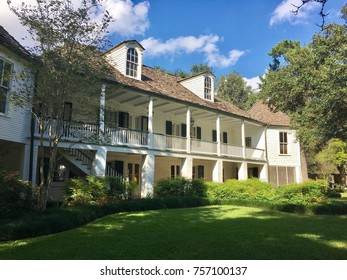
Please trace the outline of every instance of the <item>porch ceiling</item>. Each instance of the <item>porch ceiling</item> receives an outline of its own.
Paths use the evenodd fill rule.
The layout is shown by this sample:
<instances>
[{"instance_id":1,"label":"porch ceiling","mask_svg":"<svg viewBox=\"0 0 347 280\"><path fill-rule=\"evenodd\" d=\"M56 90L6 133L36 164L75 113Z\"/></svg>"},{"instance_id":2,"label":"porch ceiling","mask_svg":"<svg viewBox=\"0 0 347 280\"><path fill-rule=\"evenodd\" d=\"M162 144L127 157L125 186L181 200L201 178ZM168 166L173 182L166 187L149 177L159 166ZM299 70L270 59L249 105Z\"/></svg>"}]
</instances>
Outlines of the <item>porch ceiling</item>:
<instances>
[{"instance_id":1,"label":"porch ceiling","mask_svg":"<svg viewBox=\"0 0 347 280\"><path fill-rule=\"evenodd\" d=\"M143 93L137 92L124 88L120 88L106 93L106 106L112 106L110 107L120 108L124 105L132 106L137 109L144 108L148 108L149 102L149 96ZM188 105L156 97L154 99L153 107L154 111L158 111L165 114L170 113L177 116L181 116L186 114ZM216 120L217 113L212 111L190 106L191 113L191 117L195 120L199 120L211 122ZM231 124L240 122L240 120L226 115L221 115L221 122Z\"/></svg>"}]
</instances>

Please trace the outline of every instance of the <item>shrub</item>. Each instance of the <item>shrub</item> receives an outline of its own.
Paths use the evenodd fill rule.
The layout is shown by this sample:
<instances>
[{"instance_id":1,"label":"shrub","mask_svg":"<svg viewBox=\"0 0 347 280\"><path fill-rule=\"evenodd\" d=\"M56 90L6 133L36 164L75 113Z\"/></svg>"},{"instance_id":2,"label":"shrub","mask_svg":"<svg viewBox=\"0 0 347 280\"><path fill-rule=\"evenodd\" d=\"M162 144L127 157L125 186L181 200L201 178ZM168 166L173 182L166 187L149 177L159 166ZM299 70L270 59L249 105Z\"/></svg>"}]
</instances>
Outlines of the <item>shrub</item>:
<instances>
[{"instance_id":1,"label":"shrub","mask_svg":"<svg viewBox=\"0 0 347 280\"><path fill-rule=\"evenodd\" d=\"M6 209L8 210L18 208L27 208L31 206L32 200L32 190L31 185L24 181L19 179L17 173L0 170L0 209Z\"/></svg>"},{"instance_id":2,"label":"shrub","mask_svg":"<svg viewBox=\"0 0 347 280\"><path fill-rule=\"evenodd\" d=\"M69 206L75 205L88 205L99 204L106 200L107 196L107 191L106 186L105 179L100 177L87 176L85 180L80 178L76 179L71 179L67 185L67 192L66 201Z\"/></svg>"},{"instance_id":3,"label":"shrub","mask_svg":"<svg viewBox=\"0 0 347 280\"><path fill-rule=\"evenodd\" d=\"M280 203L305 204L320 203L326 201L325 193L329 187L325 181L319 181L309 180L305 182L300 184L295 183L283 186L276 189L275 196L276 201Z\"/></svg>"},{"instance_id":4,"label":"shrub","mask_svg":"<svg viewBox=\"0 0 347 280\"><path fill-rule=\"evenodd\" d=\"M257 179L250 179L243 181L232 179L222 183L214 183L210 182L207 184L208 188L208 197L212 199L222 200L225 199L240 199L263 200L270 200L273 196L273 188L270 183L262 182Z\"/></svg>"},{"instance_id":5,"label":"shrub","mask_svg":"<svg viewBox=\"0 0 347 280\"><path fill-rule=\"evenodd\" d=\"M203 180L197 179L190 180L183 177L178 178L166 178L159 180L156 184L154 188L154 193L155 197L186 197L190 196L205 197L207 188Z\"/></svg>"}]
</instances>

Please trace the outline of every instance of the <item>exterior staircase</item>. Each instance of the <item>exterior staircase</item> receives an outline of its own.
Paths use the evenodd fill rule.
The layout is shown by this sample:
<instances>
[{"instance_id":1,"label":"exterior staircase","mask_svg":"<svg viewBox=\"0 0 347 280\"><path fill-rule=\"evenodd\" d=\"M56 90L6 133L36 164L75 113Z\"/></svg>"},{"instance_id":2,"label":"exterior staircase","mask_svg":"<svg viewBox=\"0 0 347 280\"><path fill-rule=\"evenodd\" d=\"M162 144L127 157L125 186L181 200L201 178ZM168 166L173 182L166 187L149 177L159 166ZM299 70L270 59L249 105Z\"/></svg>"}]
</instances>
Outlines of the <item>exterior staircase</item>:
<instances>
[{"instance_id":1,"label":"exterior staircase","mask_svg":"<svg viewBox=\"0 0 347 280\"><path fill-rule=\"evenodd\" d=\"M71 164L72 164L85 174L87 175L91 175L91 170L94 158L95 158L95 151L91 150L83 150L71 148L66 148L68 149L61 149L59 150L59 154L67 161Z\"/></svg>"}]
</instances>

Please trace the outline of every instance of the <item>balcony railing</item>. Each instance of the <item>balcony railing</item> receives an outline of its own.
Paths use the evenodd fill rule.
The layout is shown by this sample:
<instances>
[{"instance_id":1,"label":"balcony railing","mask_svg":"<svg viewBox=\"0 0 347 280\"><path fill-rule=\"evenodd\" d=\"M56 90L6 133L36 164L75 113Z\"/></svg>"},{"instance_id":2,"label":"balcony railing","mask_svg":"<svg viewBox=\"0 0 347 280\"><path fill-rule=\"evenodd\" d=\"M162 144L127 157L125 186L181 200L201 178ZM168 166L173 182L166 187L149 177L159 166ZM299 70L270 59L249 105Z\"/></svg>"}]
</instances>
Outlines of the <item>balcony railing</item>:
<instances>
[{"instance_id":1,"label":"balcony railing","mask_svg":"<svg viewBox=\"0 0 347 280\"><path fill-rule=\"evenodd\" d=\"M222 144L221 147L221 154L224 156L238 157L241 158L243 157L243 147L241 146L232 145L226 144Z\"/></svg>"},{"instance_id":2,"label":"balcony railing","mask_svg":"<svg viewBox=\"0 0 347 280\"><path fill-rule=\"evenodd\" d=\"M95 124L82 123L80 122L61 121L58 130L58 137L65 138L78 139L83 141L97 137L99 133L99 126ZM43 136L46 137L53 137L56 132L57 126L58 124L56 120L52 120L50 121L46 121ZM39 134L40 130L39 126L36 122L35 133Z\"/></svg>"},{"instance_id":3,"label":"balcony railing","mask_svg":"<svg viewBox=\"0 0 347 280\"><path fill-rule=\"evenodd\" d=\"M123 145L146 146L148 145L148 132L142 131L134 130L123 128L115 128L105 127L105 134L108 139L110 145Z\"/></svg>"},{"instance_id":4,"label":"balcony railing","mask_svg":"<svg viewBox=\"0 0 347 280\"><path fill-rule=\"evenodd\" d=\"M203 141L195 139L192 139L191 142L191 151L196 153L211 154L217 154L217 143L215 142Z\"/></svg>"},{"instance_id":5,"label":"balcony railing","mask_svg":"<svg viewBox=\"0 0 347 280\"><path fill-rule=\"evenodd\" d=\"M153 148L161 150L181 151L186 151L186 139L187 138L168 135L160 134L154 134L153 137L154 141L153 146Z\"/></svg>"},{"instance_id":6,"label":"balcony railing","mask_svg":"<svg viewBox=\"0 0 347 280\"><path fill-rule=\"evenodd\" d=\"M124 128L117 128L105 127L105 132L100 135L99 125L76 122L62 121L59 130L59 135L64 139L73 139L88 143L93 143L97 144L104 143L108 145L126 145L138 147L148 147L148 132L128 129ZM186 152L187 146L187 138L154 133L153 136L153 143L152 148L159 150L166 150L171 151ZM213 155L217 155L217 143L195 139L191 139L191 152L195 153ZM243 147L241 146L226 144L221 144L221 152L222 156L242 158L243 156ZM246 159L259 160L265 160L265 150L261 149L247 147L245 155ZM48 123L47 127L44 132L44 137L53 137L57 123L54 119L52 122ZM40 133L38 126L36 126L36 133Z\"/></svg>"},{"instance_id":7,"label":"balcony railing","mask_svg":"<svg viewBox=\"0 0 347 280\"><path fill-rule=\"evenodd\" d=\"M265 160L265 150L261 149L253 148L246 148L246 157L247 159L260 160Z\"/></svg>"}]
</instances>

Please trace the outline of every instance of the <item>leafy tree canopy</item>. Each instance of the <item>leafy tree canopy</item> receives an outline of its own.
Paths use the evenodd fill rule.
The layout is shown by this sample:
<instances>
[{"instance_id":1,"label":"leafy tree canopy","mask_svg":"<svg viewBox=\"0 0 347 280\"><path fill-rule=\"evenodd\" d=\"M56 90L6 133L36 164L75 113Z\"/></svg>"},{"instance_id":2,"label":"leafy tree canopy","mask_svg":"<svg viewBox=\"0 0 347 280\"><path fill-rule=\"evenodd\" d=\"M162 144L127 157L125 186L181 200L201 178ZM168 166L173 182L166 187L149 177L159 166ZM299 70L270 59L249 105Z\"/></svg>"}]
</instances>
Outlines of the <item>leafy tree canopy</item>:
<instances>
[{"instance_id":1,"label":"leafy tree canopy","mask_svg":"<svg viewBox=\"0 0 347 280\"><path fill-rule=\"evenodd\" d=\"M326 171L326 174L331 174L337 169L341 175L342 181L343 186L346 184L345 180L347 164L347 143L342 141L338 139L331 139L323 149L322 151L317 154L316 159L321 166L321 170Z\"/></svg>"},{"instance_id":2,"label":"leafy tree canopy","mask_svg":"<svg viewBox=\"0 0 347 280\"><path fill-rule=\"evenodd\" d=\"M106 28L112 19L106 12L100 22L91 21L91 15L100 4L98 0L81 0L78 5L73 0L37 0L34 6L24 2L18 7L12 6L11 1L7 1L10 8L17 16L23 25L27 27L32 39L37 43L32 51L37 55L37 63L30 67L36 76L35 94L33 94L31 79L24 79L25 73L17 73L19 88L12 91L11 96L15 103L32 108L32 112L36 117L40 133L40 192L38 206L39 210L44 211L46 207L47 193L52 183L56 160L58 144L62 135L62 130L64 114L64 104L68 96L84 94L90 90L99 92L102 81L109 75L111 70L102 58L100 50L104 48L106 41ZM43 156L43 135L48 129L50 133L48 152L49 160L47 176L43 172L44 161Z\"/></svg>"},{"instance_id":3,"label":"leafy tree canopy","mask_svg":"<svg viewBox=\"0 0 347 280\"><path fill-rule=\"evenodd\" d=\"M332 138L338 138L343 141L347 141L347 62L346 58L347 48L347 32L346 25L329 24L319 33L314 35L312 42L302 47L298 42L286 41L281 42L272 49L270 53L274 61L261 84L261 98L277 109L286 112L291 118L294 128L297 129L299 138L307 150L318 151ZM346 20L346 4L343 9L343 16Z\"/></svg>"},{"instance_id":4,"label":"leafy tree canopy","mask_svg":"<svg viewBox=\"0 0 347 280\"><path fill-rule=\"evenodd\" d=\"M238 72L235 71L225 76L223 75L219 78L218 87L218 97L219 97L243 109L247 109L252 106L252 104L257 100L257 95L250 86L249 87L243 78Z\"/></svg>"}]
</instances>

